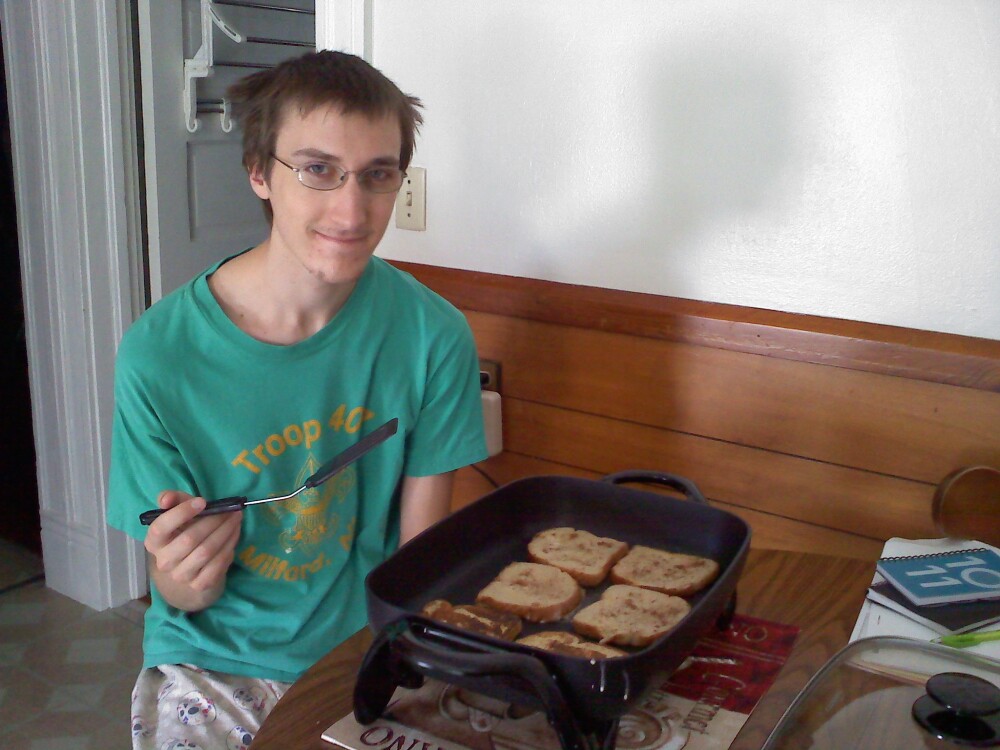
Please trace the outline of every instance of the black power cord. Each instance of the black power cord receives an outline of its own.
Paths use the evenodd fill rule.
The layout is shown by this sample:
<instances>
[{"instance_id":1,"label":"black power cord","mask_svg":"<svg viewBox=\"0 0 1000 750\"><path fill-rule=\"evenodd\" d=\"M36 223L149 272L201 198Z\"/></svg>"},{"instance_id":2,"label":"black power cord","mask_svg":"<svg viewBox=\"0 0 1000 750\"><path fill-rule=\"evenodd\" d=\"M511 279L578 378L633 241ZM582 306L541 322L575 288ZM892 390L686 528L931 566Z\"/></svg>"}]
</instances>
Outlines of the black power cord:
<instances>
[{"instance_id":1,"label":"black power cord","mask_svg":"<svg viewBox=\"0 0 1000 750\"><path fill-rule=\"evenodd\" d=\"M481 467L476 464L470 464L471 468L473 469L486 479L494 488L499 488L499 483L486 473Z\"/></svg>"},{"instance_id":2,"label":"black power cord","mask_svg":"<svg viewBox=\"0 0 1000 750\"><path fill-rule=\"evenodd\" d=\"M45 579L44 574L38 574L36 575L24 580L10 585L0 590L0 596L7 593L29 585Z\"/></svg>"}]
</instances>

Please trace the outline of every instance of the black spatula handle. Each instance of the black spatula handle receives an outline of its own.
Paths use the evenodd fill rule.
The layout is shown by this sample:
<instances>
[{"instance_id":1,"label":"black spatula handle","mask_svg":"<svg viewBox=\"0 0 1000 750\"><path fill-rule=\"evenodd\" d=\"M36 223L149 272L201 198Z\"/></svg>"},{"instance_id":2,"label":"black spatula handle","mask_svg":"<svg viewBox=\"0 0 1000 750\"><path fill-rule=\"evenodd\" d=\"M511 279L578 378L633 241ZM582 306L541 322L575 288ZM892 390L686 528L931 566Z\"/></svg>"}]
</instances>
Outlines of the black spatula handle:
<instances>
[{"instance_id":1,"label":"black spatula handle","mask_svg":"<svg viewBox=\"0 0 1000 750\"><path fill-rule=\"evenodd\" d=\"M393 418L363 438L357 443L331 459L321 467L311 476L304 483L307 488L313 488L322 484L344 468L358 459L376 446L395 434L398 428L398 418Z\"/></svg>"},{"instance_id":2,"label":"black spatula handle","mask_svg":"<svg viewBox=\"0 0 1000 750\"><path fill-rule=\"evenodd\" d=\"M204 509L197 515L200 517L239 510L244 508L248 498L245 496L234 496L215 500L209 501ZM155 509L140 514L140 523L144 525L149 525L166 511L162 509Z\"/></svg>"}]
</instances>

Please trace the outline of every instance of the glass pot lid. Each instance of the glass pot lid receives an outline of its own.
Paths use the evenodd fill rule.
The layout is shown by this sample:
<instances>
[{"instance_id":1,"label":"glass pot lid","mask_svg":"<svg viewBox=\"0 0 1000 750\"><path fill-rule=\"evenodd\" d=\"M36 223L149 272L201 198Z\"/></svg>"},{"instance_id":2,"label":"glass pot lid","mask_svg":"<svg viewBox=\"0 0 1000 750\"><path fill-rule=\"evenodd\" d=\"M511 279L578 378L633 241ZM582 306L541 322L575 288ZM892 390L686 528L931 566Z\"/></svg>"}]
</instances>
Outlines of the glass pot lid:
<instances>
[{"instance_id":1,"label":"glass pot lid","mask_svg":"<svg viewBox=\"0 0 1000 750\"><path fill-rule=\"evenodd\" d=\"M859 640L841 650L814 676L790 706L765 743L763 750L877 750L909 750L982 747L1000 747L1000 662L952 648L906 638L878 637Z\"/></svg>"}]
</instances>

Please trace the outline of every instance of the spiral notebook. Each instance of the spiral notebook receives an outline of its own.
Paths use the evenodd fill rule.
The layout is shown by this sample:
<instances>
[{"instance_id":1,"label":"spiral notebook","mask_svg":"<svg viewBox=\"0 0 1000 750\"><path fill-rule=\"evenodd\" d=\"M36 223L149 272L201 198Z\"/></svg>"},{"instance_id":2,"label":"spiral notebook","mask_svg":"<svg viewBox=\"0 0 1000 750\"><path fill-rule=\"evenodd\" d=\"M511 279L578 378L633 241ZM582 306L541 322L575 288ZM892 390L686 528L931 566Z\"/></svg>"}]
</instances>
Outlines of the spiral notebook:
<instances>
[{"instance_id":1,"label":"spiral notebook","mask_svg":"<svg viewBox=\"0 0 1000 750\"><path fill-rule=\"evenodd\" d=\"M889 636L911 638L927 642L942 634L913 618L875 602L869 597L865 597L854 629L850 638L851 642L864 638ZM975 541L948 539L920 539L916 540L893 537L886 541L880 557L910 556L941 552L965 551L990 545ZM968 653L1000 661L1000 641L987 641L962 650ZM873 586L885 581L882 575L873 570ZM956 605L943 605L945 609ZM986 625L987 630L996 626ZM1000 548L992 548L999 552Z\"/></svg>"},{"instance_id":2,"label":"spiral notebook","mask_svg":"<svg viewBox=\"0 0 1000 750\"><path fill-rule=\"evenodd\" d=\"M912 603L887 581L879 581L872 584L867 593L868 599L908 617L941 635L965 633L978 630L1000 621L1000 599L953 603L944 605L919 606Z\"/></svg>"},{"instance_id":3,"label":"spiral notebook","mask_svg":"<svg viewBox=\"0 0 1000 750\"><path fill-rule=\"evenodd\" d=\"M1000 554L993 550L984 547L973 549L897 557L884 557L878 560L876 567L879 573L913 604L923 606L993 599L1000 599Z\"/></svg>"}]
</instances>

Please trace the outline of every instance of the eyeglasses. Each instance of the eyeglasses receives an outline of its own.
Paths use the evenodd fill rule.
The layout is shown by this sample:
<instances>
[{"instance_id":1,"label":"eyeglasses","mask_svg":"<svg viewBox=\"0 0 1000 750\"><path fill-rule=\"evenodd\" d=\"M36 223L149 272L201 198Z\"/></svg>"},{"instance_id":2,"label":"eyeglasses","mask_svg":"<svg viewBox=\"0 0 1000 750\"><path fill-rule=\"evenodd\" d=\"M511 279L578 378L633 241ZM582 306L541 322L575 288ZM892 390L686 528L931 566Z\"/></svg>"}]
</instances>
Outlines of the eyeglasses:
<instances>
[{"instance_id":1,"label":"eyeglasses","mask_svg":"<svg viewBox=\"0 0 1000 750\"><path fill-rule=\"evenodd\" d=\"M346 184L348 175L354 174L360 186L367 191L374 193L390 193L398 191L402 184L405 172L397 167L377 166L358 171L347 171L338 166L324 162L312 162L296 168L271 154L272 158L295 173L301 184L308 188L323 191L336 190Z\"/></svg>"}]
</instances>

